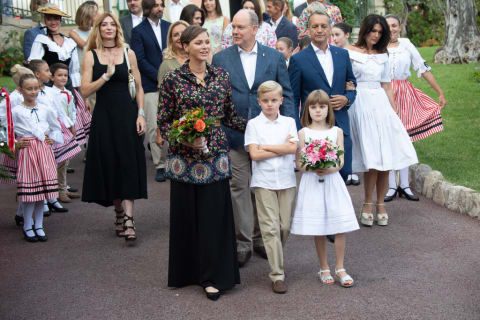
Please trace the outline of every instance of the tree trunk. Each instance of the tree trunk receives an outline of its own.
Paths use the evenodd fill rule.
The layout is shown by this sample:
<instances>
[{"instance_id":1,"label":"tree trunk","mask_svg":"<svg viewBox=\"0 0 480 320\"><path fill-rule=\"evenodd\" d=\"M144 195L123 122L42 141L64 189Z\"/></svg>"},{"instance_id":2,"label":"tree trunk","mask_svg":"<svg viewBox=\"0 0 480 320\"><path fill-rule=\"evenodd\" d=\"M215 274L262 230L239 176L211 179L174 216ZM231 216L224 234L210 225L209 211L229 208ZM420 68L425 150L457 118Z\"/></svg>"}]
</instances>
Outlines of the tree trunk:
<instances>
[{"instance_id":1,"label":"tree trunk","mask_svg":"<svg viewBox=\"0 0 480 320\"><path fill-rule=\"evenodd\" d=\"M480 32L476 22L476 9L474 0L446 0L444 9L445 21L445 33L444 46L438 49L435 55L434 59L436 63L452 64L453 63L468 63L480 61Z\"/></svg>"}]
</instances>

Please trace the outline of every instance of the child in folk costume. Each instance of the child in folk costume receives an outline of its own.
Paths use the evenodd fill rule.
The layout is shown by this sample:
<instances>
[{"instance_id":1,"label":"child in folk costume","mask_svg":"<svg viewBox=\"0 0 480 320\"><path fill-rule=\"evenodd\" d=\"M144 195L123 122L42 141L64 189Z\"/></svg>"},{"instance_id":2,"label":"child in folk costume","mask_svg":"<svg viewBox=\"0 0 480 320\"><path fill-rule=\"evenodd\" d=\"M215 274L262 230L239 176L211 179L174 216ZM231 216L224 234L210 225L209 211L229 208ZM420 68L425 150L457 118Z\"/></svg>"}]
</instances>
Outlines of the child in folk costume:
<instances>
[{"instance_id":1,"label":"child in folk costume","mask_svg":"<svg viewBox=\"0 0 480 320\"><path fill-rule=\"evenodd\" d=\"M54 142L63 143L61 128L56 115L50 108L43 108L39 106L36 100L40 89L36 77L30 74L20 76L19 89L24 98L21 104L13 108L12 114L15 127L15 134L18 140L17 144L18 148L16 155L17 171L17 192L18 200L22 203L24 220L23 231L25 239L30 242L44 241L48 240L43 228L43 204L45 199L50 199L58 197L58 187L55 158L51 146Z\"/></svg>"},{"instance_id":2,"label":"child in folk costume","mask_svg":"<svg viewBox=\"0 0 480 320\"><path fill-rule=\"evenodd\" d=\"M8 115L9 111L11 117L12 107L19 105L23 102L23 97L19 90L20 85L19 84L20 77L25 74L29 74L33 75L33 72L29 69L16 64L10 70L14 82L16 86L16 89L3 99L0 104L0 121L3 127L8 130L8 126L11 125L14 134L14 125L13 121L8 125ZM15 160L2 153L0 156L0 162L5 169L9 179L7 180L0 179L2 183L10 184L15 183L16 173L17 168ZM23 207L21 202L19 202L15 217L15 222L17 226L23 225Z\"/></svg>"},{"instance_id":3,"label":"child in folk costume","mask_svg":"<svg viewBox=\"0 0 480 320\"><path fill-rule=\"evenodd\" d=\"M76 132L75 128L76 118L76 108L73 96L71 91L65 88L68 78L68 66L62 63L54 63L50 68L53 82L52 91L52 105L59 114L63 113L67 115L60 120L64 137L64 144L53 146L57 163L57 169L59 189L59 202L70 203L72 198L80 198L79 194L67 191L67 169L69 161L81 151L75 138Z\"/></svg>"},{"instance_id":4,"label":"child in folk costume","mask_svg":"<svg viewBox=\"0 0 480 320\"><path fill-rule=\"evenodd\" d=\"M51 74L50 69L46 61L38 59L32 59L28 64L28 68L30 68L33 72L38 81L40 91L39 92L37 99L39 106L51 108L57 115L57 119L62 123L64 123L69 121L64 111L57 112L53 107L54 93L53 89L45 84L51 81ZM64 207L58 202L56 198L46 199L44 206L44 212L45 216L49 215L51 211L58 212L68 212L68 209ZM58 157L56 154L56 161L58 164ZM68 140L63 139L68 144ZM54 153L55 155L55 148Z\"/></svg>"},{"instance_id":5,"label":"child in folk costume","mask_svg":"<svg viewBox=\"0 0 480 320\"><path fill-rule=\"evenodd\" d=\"M353 280L346 272L343 265L346 239L345 233L359 229L352 202L344 182L339 172L343 164L343 155L341 155L341 165L337 167L321 169L307 172L301 161L301 150L310 139L324 139L328 138L335 143L343 150L343 130L335 126L334 113L327 94L322 90L314 90L307 98L301 120L301 124L304 128L299 131L300 146L297 150L297 168L303 172L299 188L295 210L290 233L294 234L314 236L315 244L320 265L319 278L323 284L333 284L334 280L329 270L325 245L326 235L335 235L336 266L335 273L343 287L349 287L353 285ZM319 176L323 177L323 182L319 182Z\"/></svg>"}]
</instances>

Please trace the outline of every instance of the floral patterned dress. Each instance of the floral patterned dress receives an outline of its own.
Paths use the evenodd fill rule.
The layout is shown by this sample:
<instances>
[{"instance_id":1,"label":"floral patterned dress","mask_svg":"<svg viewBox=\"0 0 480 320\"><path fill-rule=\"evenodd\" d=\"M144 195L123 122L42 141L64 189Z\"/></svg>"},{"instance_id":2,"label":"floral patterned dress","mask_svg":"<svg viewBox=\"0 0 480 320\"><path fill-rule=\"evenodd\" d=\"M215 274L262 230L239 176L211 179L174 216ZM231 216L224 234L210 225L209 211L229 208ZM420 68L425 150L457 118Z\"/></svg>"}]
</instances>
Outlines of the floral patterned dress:
<instances>
[{"instance_id":1,"label":"floral patterned dress","mask_svg":"<svg viewBox=\"0 0 480 320\"><path fill-rule=\"evenodd\" d=\"M246 121L238 116L232 102L230 79L228 73L217 67L207 64L207 73L204 80L205 85L199 83L190 69L187 61L183 66L166 74L161 86L159 102L158 124L163 138L167 139L170 126L173 121L182 117L186 111L196 107L203 107L207 116L216 118L223 125L236 130L245 131ZM230 178L232 173L228 155L229 148L225 132L220 126L213 126L206 138L209 151L208 153L178 144L170 144L167 159L166 175L171 179L180 182L196 184L206 184Z\"/></svg>"}]
</instances>

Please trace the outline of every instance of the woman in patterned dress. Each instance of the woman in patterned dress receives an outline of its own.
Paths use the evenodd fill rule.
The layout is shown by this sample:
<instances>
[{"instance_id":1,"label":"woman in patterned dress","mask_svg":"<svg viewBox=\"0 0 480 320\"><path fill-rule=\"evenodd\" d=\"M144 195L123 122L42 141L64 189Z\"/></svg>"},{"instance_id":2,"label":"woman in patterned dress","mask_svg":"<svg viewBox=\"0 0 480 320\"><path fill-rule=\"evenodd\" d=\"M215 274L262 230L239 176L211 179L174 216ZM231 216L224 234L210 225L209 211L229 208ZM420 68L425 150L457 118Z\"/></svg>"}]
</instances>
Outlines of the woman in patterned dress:
<instances>
[{"instance_id":1,"label":"woman in patterned dress","mask_svg":"<svg viewBox=\"0 0 480 320\"><path fill-rule=\"evenodd\" d=\"M435 133L443 130L441 111L446 104L445 97L442 90L436 81L428 66L418 51L408 38L399 38L402 26L398 17L394 15L387 15L386 20L389 26L391 33L391 38L388 48L393 93L398 110L398 114L410 137L413 142L421 140ZM408 167L399 170L399 186L397 183L394 171L390 171L389 178L389 188L385 197L386 202L393 200L397 194L404 196L409 200L418 201L419 197L412 192L409 186ZM408 80L411 66L417 71L418 77L422 76L439 95L438 103L421 91L413 86Z\"/></svg>"},{"instance_id":2,"label":"woman in patterned dress","mask_svg":"<svg viewBox=\"0 0 480 320\"><path fill-rule=\"evenodd\" d=\"M240 282L236 253L235 232L229 182L231 171L228 154L228 142L220 124L241 131L245 131L245 121L237 116L232 101L231 87L228 73L207 63L211 48L209 36L206 29L196 26L190 26L182 33L181 41L190 58L183 66L167 73L164 78L160 91L158 125L163 138L167 139L170 126L174 120L181 118L186 111L198 107L203 107L207 116L216 118L216 122L206 137L197 139L192 143L170 143L166 172L171 181L170 206L170 238L168 287L181 287L189 285L199 285L203 287L208 298L214 300L219 299L220 291L229 289Z\"/></svg>"}]
</instances>

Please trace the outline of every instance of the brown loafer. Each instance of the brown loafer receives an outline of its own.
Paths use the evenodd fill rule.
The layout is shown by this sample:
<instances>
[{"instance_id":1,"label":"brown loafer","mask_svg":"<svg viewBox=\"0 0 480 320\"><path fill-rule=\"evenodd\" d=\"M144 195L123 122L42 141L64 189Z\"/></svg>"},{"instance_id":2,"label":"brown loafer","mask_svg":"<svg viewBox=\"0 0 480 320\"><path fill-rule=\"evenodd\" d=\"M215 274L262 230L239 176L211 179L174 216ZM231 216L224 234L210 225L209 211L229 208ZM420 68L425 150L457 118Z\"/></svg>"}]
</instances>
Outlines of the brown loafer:
<instances>
[{"instance_id":1,"label":"brown loafer","mask_svg":"<svg viewBox=\"0 0 480 320\"><path fill-rule=\"evenodd\" d=\"M67 193L68 197L72 199L76 199L80 198L80 194L67 191Z\"/></svg>"},{"instance_id":2,"label":"brown loafer","mask_svg":"<svg viewBox=\"0 0 480 320\"><path fill-rule=\"evenodd\" d=\"M272 283L272 288L273 292L277 293L278 294L283 294L287 292L287 287L284 281L282 280L278 280Z\"/></svg>"},{"instance_id":3,"label":"brown loafer","mask_svg":"<svg viewBox=\"0 0 480 320\"><path fill-rule=\"evenodd\" d=\"M72 201L71 199L66 192L60 192L59 194L58 201L60 201L62 203L71 203Z\"/></svg>"}]
</instances>

